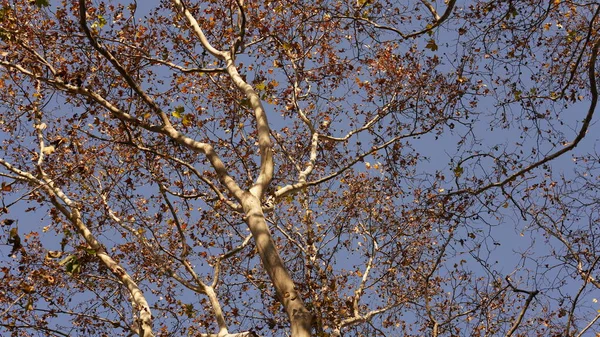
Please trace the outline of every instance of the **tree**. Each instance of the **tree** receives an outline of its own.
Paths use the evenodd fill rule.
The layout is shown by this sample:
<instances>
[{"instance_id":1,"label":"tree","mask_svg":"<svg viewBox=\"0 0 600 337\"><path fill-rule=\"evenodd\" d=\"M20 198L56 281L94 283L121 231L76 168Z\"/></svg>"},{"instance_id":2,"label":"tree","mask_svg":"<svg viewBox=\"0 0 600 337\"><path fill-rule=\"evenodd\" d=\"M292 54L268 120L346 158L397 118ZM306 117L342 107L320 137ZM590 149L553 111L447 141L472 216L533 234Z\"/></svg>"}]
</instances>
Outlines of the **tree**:
<instances>
[{"instance_id":1,"label":"tree","mask_svg":"<svg viewBox=\"0 0 600 337\"><path fill-rule=\"evenodd\" d=\"M599 45L599 2L519 0L430 1L214 1L163 0L157 3L129 1L47 1L3 0L0 12L0 87L2 238L9 244L2 250L0 294L0 332L13 336L339 336L583 336L597 330L600 308L593 296L599 291L598 156L589 140L597 99L596 61Z\"/></svg>"}]
</instances>

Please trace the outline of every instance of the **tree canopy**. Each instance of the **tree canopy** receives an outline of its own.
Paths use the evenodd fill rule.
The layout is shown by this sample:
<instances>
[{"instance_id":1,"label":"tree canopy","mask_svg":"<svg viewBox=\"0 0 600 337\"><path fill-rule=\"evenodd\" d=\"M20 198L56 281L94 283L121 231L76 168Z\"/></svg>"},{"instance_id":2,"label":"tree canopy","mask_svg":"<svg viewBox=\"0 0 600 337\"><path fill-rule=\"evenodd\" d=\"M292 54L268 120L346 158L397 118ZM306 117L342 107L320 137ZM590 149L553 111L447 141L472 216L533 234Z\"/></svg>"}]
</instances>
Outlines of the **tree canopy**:
<instances>
[{"instance_id":1,"label":"tree canopy","mask_svg":"<svg viewBox=\"0 0 600 337\"><path fill-rule=\"evenodd\" d=\"M600 155L596 152L597 136L593 131L598 96L596 67L600 36L600 3L592 1L490 0L362 0L196 1L0 0L0 242L0 334L8 336L197 336L210 337L275 336L590 336L600 329L599 202Z\"/></svg>"}]
</instances>

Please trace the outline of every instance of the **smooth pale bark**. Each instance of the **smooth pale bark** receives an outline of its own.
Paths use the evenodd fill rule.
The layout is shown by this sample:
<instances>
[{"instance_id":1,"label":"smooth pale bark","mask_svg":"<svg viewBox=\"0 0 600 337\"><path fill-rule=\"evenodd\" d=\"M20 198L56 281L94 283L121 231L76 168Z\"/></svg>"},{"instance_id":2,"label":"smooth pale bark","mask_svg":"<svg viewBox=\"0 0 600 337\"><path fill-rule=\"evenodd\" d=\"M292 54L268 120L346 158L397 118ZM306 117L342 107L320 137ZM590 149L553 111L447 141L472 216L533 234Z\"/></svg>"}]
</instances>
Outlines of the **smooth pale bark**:
<instances>
[{"instance_id":1,"label":"smooth pale bark","mask_svg":"<svg viewBox=\"0 0 600 337\"><path fill-rule=\"evenodd\" d=\"M259 97L252 86L247 83L238 72L234 62L234 56L231 51L222 51L211 45L199 24L195 18L180 0L172 0L174 5L183 15L207 52L217 58L227 62L226 70L235 86L248 98L255 117L261 159L259 173L254 184L249 191L243 191L226 172L224 165L210 146L205 145L197 149L205 153L223 184L242 206L245 216L244 218L253 236L260 259L275 288L278 299L283 305L290 320L292 337L307 337L311 336L312 320L312 315L305 307L295 288L294 283L283 262L278 252L264 216L260 200L263 196L273 177L274 167L270 136L270 130L265 110ZM176 139L179 143L192 148L190 141L181 135L177 135Z\"/></svg>"},{"instance_id":2,"label":"smooth pale bark","mask_svg":"<svg viewBox=\"0 0 600 337\"><path fill-rule=\"evenodd\" d=\"M104 266L108 268L127 288L134 304L134 308L138 314L136 325L133 329L140 337L155 337L152 328L152 313L144 294L128 272L111 257L103 246L96 238L82 219L80 212L75 203L59 188L55 185L54 181L47 177L43 171L40 172L41 179L28 172L20 170L1 158L0 159L0 164L12 172L16 174L24 181L44 191L49 198L54 207L62 213L70 222L75 230L83 237L90 248L94 250L96 255Z\"/></svg>"},{"instance_id":3,"label":"smooth pale bark","mask_svg":"<svg viewBox=\"0 0 600 337\"><path fill-rule=\"evenodd\" d=\"M292 337L307 337L311 335L311 330L313 318L312 314L306 309L284 264L276 248L262 210L260 201L252 194L246 193L241 201L242 206L245 212L245 220L254 238L257 250L264 267L273 283L278 298L284 307L291 323Z\"/></svg>"}]
</instances>

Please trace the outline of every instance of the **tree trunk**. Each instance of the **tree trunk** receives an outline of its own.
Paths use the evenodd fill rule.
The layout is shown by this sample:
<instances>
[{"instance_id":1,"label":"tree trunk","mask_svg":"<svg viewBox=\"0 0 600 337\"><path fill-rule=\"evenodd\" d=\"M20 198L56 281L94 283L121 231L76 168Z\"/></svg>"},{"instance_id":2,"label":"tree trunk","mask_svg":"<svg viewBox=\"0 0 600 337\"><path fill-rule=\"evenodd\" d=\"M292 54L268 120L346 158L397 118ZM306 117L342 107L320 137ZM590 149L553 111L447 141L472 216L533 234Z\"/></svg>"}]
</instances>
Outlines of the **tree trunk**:
<instances>
[{"instance_id":1,"label":"tree trunk","mask_svg":"<svg viewBox=\"0 0 600 337\"><path fill-rule=\"evenodd\" d=\"M242 205L246 215L245 220L254 238L257 250L264 267L268 274L275 288L278 299L283 305L291 323L292 337L307 337L311 336L312 321L313 321L312 315L305 307L286 268L276 248L266 221L264 216L260 202L255 196L250 193L246 193L242 201Z\"/></svg>"}]
</instances>

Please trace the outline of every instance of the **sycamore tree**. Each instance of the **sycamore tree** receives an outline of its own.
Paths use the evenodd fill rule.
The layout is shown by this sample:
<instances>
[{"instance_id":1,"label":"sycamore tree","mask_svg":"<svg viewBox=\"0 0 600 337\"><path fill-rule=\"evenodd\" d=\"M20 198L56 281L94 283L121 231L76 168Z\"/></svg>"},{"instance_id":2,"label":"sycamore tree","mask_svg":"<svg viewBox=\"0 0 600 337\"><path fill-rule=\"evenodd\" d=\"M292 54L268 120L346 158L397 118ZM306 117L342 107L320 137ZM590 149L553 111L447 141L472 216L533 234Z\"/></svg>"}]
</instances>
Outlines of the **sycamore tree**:
<instances>
[{"instance_id":1,"label":"sycamore tree","mask_svg":"<svg viewBox=\"0 0 600 337\"><path fill-rule=\"evenodd\" d=\"M591 336L600 329L600 296L599 155L595 149L594 116L597 100L596 60L600 41L600 4L594 1L488 0L419 0L403 1L375 0L195 1L1 0L0 15L0 226L0 333L4 336L477 336Z\"/></svg>"}]
</instances>

